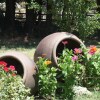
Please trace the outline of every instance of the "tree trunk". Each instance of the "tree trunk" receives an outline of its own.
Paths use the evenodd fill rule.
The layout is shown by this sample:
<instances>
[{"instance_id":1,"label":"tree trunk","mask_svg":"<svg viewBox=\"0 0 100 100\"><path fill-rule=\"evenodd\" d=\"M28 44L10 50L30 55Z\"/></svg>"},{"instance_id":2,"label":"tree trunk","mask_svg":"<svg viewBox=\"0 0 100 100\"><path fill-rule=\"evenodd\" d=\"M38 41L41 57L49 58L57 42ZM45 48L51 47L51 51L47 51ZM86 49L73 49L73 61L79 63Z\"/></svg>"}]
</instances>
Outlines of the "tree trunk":
<instances>
[{"instance_id":1,"label":"tree trunk","mask_svg":"<svg viewBox=\"0 0 100 100\"><path fill-rule=\"evenodd\" d=\"M39 10L38 15L38 22L41 22L42 18L41 13L42 15L42 10ZM41 0L37 0L37 3L42 6L43 1Z\"/></svg>"},{"instance_id":2,"label":"tree trunk","mask_svg":"<svg viewBox=\"0 0 100 100\"><path fill-rule=\"evenodd\" d=\"M100 13L100 0L97 0L97 4L99 7L97 9L99 12Z\"/></svg>"},{"instance_id":3,"label":"tree trunk","mask_svg":"<svg viewBox=\"0 0 100 100\"><path fill-rule=\"evenodd\" d=\"M6 12L5 16L6 24L6 28L9 29L10 32L13 32L14 31L15 23L15 4L16 0L6 0Z\"/></svg>"},{"instance_id":4,"label":"tree trunk","mask_svg":"<svg viewBox=\"0 0 100 100\"><path fill-rule=\"evenodd\" d=\"M52 14L50 10L51 10L51 5L50 5L48 0L47 1L47 12L46 21L51 23L52 21Z\"/></svg>"},{"instance_id":5,"label":"tree trunk","mask_svg":"<svg viewBox=\"0 0 100 100\"><path fill-rule=\"evenodd\" d=\"M26 6L26 18L25 29L25 33L28 34L32 34L33 31L32 31L34 27L34 25L36 21L36 14L34 10L35 9L28 9L28 6Z\"/></svg>"}]
</instances>

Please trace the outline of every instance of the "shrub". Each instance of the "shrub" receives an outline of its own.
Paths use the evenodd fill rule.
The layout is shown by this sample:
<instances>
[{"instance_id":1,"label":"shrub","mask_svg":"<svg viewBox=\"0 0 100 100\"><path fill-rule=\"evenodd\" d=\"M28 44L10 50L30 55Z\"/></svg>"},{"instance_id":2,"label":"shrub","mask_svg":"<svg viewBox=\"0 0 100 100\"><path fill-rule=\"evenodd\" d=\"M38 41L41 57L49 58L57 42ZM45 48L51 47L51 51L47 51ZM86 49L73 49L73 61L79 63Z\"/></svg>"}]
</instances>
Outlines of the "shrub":
<instances>
[{"instance_id":1,"label":"shrub","mask_svg":"<svg viewBox=\"0 0 100 100\"><path fill-rule=\"evenodd\" d=\"M84 63L83 64L85 69L84 70L84 74L82 82L83 86L87 87L88 88L99 88L100 90L100 53L95 51L97 51L97 50L96 46L90 46L89 49L85 50L83 48L84 53L83 60Z\"/></svg>"},{"instance_id":2,"label":"shrub","mask_svg":"<svg viewBox=\"0 0 100 100\"><path fill-rule=\"evenodd\" d=\"M58 81L58 88L60 88L60 93L61 91L60 95L61 93L61 98L64 99L72 100L74 95L73 88L74 85L78 84L77 82L81 81L79 80L82 73L83 66L79 63L80 61L79 59L78 61L78 56L73 54L73 51L71 50L69 51L68 49L64 49L59 59L58 60L58 64L60 71L59 75L57 76L60 81Z\"/></svg>"},{"instance_id":3,"label":"shrub","mask_svg":"<svg viewBox=\"0 0 100 100\"><path fill-rule=\"evenodd\" d=\"M56 24L61 28L61 31L65 31L73 33L77 35L78 34L81 39L85 40L89 35L94 34L96 29L100 29L100 25L99 18L100 20L100 15L96 10L97 7L96 0L58 0L60 1L56 0L52 1L50 0L49 1L51 4L51 8L52 8L51 12L53 16L53 20L54 19Z\"/></svg>"},{"instance_id":4,"label":"shrub","mask_svg":"<svg viewBox=\"0 0 100 100\"><path fill-rule=\"evenodd\" d=\"M75 94L74 93L73 88L75 85L78 86L83 86L88 88L89 89L90 87L94 89L100 89L100 57L100 53L97 53L97 49L96 46L91 46L88 48L82 46L79 48L74 48L74 50L70 50L65 46L69 43L66 41L61 42L64 44L64 49L59 57L57 61L58 63L58 67L52 67L51 62L43 57L40 57L37 63L39 70L39 97L41 100L41 97L47 99L64 99L73 100ZM43 54L42 56L44 56Z\"/></svg>"},{"instance_id":5,"label":"shrub","mask_svg":"<svg viewBox=\"0 0 100 100\"><path fill-rule=\"evenodd\" d=\"M66 100L66 98L70 100L73 99L74 95L73 88L74 85L79 85L84 86L88 88L96 89L96 88L100 89L100 78L99 80L100 76L100 54L95 52L97 51L97 50L96 46L91 46L88 48L83 47L79 48L75 48L74 50L70 50L70 52L66 47L63 51L61 55L58 60L58 64L60 71L59 76L56 77L60 78L60 81L57 83L60 85L58 85L61 91L60 90L61 94L61 98L65 98Z\"/></svg>"},{"instance_id":6,"label":"shrub","mask_svg":"<svg viewBox=\"0 0 100 100\"><path fill-rule=\"evenodd\" d=\"M39 86L39 96L40 100L41 98L48 99L54 99L55 97L57 87L56 72L56 68L52 67L51 64L52 62L44 58L40 57L38 62L37 63L39 71L38 75L39 79L39 84L38 82Z\"/></svg>"},{"instance_id":7,"label":"shrub","mask_svg":"<svg viewBox=\"0 0 100 100\"><path fill-rule=\"evenodd\" d=\"M7 63L3 61L0 61L0 99L3 100L31 100L35 99L31 96L29 96L30 94L30 89L26 88L25 85L24 85L21 77L17 75L17 72L15 71L15 67L11 65L8 67Z\"/></svg>"}]
</instances>

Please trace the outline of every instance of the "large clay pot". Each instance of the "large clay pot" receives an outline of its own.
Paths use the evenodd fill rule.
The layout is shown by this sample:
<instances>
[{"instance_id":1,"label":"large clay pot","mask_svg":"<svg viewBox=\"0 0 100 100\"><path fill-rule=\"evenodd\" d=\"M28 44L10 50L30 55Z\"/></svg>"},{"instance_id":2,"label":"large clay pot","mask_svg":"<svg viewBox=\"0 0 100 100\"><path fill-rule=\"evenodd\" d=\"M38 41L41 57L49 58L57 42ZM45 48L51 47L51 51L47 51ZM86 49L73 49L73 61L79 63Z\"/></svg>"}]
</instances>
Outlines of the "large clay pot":
<instances>
[{"instance_id":1,"label":"large clay pot","mask_svg":"<svg viewBox=\"0 0 100 100\"><path fill-rule=\"evenodd\" d=\"M56 65L57 67L57 57L59 57L62 52L64 48L64 43L63 45L62 41L66 41L69 43L66 45L66 49L67 47L70 51L71 49L73 50L74 48L78 48L82 45L84 46L83 42L77 37L75 35L65 32L56 32L58 33L54 33L52 34L47 36L41 40L36 49L34 56L34 60L35 62L39 59L37 58L40 57L45 54L45 58L46 58L52 61L53 65Z\"/></svg>"},{"instance_id":2,"label":"large clay pot","mask_svg":"<svg viewBox=\"0 0 100 100\"><path fill-rule=\"evenodd\" d=\"M23 83L24 81L25 86L31 88L31 89L33 93L36 91L37 83L37 79L36 81L37 77L36 79L37 74L36 76L37 72L37 68L36 65L33 60L32 60L24 54L19 52L13 51L15 52L8 52L4 54L1 56L0 55L0 60L7 62L8 65L14 65L16 70L17 70L17 74L21 76L23 79Z\"/></svg>"}]
</instances>

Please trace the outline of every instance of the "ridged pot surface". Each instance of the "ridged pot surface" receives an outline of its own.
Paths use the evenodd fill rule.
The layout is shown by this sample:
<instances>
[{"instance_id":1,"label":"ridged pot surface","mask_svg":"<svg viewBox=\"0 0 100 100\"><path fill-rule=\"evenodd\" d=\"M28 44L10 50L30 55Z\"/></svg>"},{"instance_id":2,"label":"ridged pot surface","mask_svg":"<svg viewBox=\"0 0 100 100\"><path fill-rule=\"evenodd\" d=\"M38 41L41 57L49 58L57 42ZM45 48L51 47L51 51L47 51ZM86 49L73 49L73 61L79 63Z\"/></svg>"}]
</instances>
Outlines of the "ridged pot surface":
<instances>
[{"instance_id":1,"label":"ridged pot surface","mask_svg":"<svg viewBox=\"0 0 100 100\"><path fill-rule=\"evenodd\" d=\"M62 52L64 48L64 43L63 45L62 41L66 41L69 43L66 45L66 49L67 48L70 50L75 48L79 48L82 44L84 46L83 42L77 37L74 35L70 33L64 32L56 32L58 33L54 33L47 36L41 40L36 49L34 56L34 60L35 62L38 61L38 57L40 57L45 54L45 58L46 58L52 61L53 65L56 65L57 67L57 57L59 57Z\"/></svg>"},{"instance_id":2,"label":"ridged pot surface","mask_svg":"<svg viewBox=\"0 0 100 100\"><path fill-rule=\"evenodd\" d=\"M32 92L35 92L36 91L37 83L37 77L36 79L37 75L37 69L36 65L33 60L32 60L24 54L20 52L12 51L14 52L10 52L4 53L4 54L0 56L0 60L2 60L6 62L11 65L14 65L16 70L17 70L17 74L19 74L23 79L23 83L24 81L25 86L31 88Z\"/></svg>"}]
</instances>

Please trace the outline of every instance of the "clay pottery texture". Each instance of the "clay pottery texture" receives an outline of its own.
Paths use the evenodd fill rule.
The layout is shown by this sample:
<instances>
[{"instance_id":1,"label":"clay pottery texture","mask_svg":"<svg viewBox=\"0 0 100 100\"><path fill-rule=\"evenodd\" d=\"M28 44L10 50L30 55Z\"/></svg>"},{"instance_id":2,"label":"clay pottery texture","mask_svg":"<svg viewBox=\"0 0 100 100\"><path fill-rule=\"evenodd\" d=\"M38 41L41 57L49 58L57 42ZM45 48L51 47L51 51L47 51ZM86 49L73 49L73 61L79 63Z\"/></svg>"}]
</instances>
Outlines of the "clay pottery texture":
<instances>
[{"instance_id":1,"label":"clay pottery texture","mask_svg":"<svg viewBox=\"0 0 100 100\"><path fill-rule=\"evenodd\" d=\"M83 42L76 36L70 33L64 32L56 32L58 33L54 33L47 36L41 40L36 49L34 56L34 60L35 62L38 61L38 57L42 57L42 55L45 55L45 59L46 58L52 61L53 65L57 66L57 56L59 59L59 57L62 52L64 48L64 43L63 45L62 41L66 41L69 43L66 45L66 49L67 47L70 51L72 49L73 51L76 47L77 48L81 47L81 45L85 46Z\"/></svg>"},{"instance_id":2,"label":"clay pottery texture","mask_svg":"<svg viewBox=\"0 0 100 100\"><path fill-rule=\"evenodd\" d=\"M37 85L37 69L36 65L33 60L32 60L27 56L24 54L20 52L12 51L14 52L10 52L4 53L4 54L0 56L0 60L7 62L8 65L14 65L18 75L20 75L23 79L23 83L24 81L25 86L31 88L31 89L33 93L36 91Z\"/></svg>"}]
</instances>

